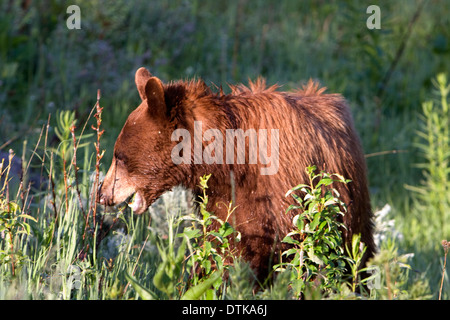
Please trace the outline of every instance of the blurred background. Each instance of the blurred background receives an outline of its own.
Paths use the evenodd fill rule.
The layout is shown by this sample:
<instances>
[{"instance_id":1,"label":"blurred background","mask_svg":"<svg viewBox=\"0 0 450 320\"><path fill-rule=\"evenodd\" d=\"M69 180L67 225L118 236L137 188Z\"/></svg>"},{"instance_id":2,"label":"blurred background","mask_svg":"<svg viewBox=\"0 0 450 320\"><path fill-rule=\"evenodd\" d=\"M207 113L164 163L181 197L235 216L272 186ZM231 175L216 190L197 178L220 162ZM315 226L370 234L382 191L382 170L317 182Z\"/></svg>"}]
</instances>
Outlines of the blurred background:
<instances>
[{"instance_id":1,"label":"blurred background","mask_svg":"<svg viewBox=\"0 0 450 320\"><path fill-rule=\"evenodd\" d=\"M450 68L450 1L429 0L373 1L295 1L261 0L210 1L188 0L116 1L0 0L0 152L5 155L10 148L21 154L23 149L33 150L42 129L50 118L49 145L59 143L64 139L59 128L64 114L81 125L88 119L100 88L103 120L102 148L106 150L100 169L105 173L111 160L113 144L129 112L140 103L134 82L134 72L143 65L163 81L200 77L209 85L223 86L226 92L228 83L244 82L262 75L270 85L277 83L285 90L295 89L310 78L316 79L331 92L344 95L352 109L355 121L366 155L374 211L389 205L388 218L400 251L414 254L411 266L418 272L426 272L435 293L440 280L443 254L441 240L450 238L449 137L449 119L446 93ZM368 29L366 23L371 14L366 13L367 7L373 4L379 5L381 29ZM68 5L79 5L81 29L68 29L66 23L71 14L66 12Z\"/></svg>"}]
</instances>

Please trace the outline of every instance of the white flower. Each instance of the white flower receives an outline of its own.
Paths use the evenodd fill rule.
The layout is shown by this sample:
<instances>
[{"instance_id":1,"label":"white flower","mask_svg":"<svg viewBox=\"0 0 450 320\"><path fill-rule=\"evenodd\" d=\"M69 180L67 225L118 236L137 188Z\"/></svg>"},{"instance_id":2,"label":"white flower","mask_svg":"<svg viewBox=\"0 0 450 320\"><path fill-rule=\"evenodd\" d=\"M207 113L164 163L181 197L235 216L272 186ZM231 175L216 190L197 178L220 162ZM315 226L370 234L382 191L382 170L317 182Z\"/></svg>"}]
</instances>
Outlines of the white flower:
<instances>
[{"instance_id":1,"label":"white flower","mask_svg":"<svg viewBox=\"0 0 450 320\"><path fill-rule=\"evenodd\" d=\"M390 236L396 239L402 240L403 236L395 227L395 219L388 219L389 214L392 210L391 205L387 204L380 210L375 212L374 215L375 219L374 220L375 227L374 240L377 247L380 247L382 241L383 241Z\"/></svg>"}]
</instances>

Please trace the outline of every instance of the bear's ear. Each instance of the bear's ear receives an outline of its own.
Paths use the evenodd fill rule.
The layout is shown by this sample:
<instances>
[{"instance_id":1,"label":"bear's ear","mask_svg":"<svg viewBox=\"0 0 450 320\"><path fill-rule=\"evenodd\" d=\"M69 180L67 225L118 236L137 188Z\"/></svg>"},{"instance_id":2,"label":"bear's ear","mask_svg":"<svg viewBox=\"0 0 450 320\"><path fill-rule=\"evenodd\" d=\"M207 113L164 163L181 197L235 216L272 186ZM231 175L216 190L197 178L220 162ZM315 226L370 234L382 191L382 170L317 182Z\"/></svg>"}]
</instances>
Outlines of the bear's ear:
<instances>
[{"instance_id":1,"label":"bear's ear","mask_svg":"<svg viewBox=\"0 0 450 320\"><path fill-rule=\"evenodd\" d=\"M146 98L145 91L145 87L147 83L148 79L152 77L151 73L146 69L146 68L142 67L136 71L135 77L135 81L140 97L143 102Z\"/></svg>"},{"instance_id":2,"label":"bear's ear","mask_svg":"<svg viewBox=\"0 0 450 320\"><path fill-rule=\"evenodd\" d=\"M147 100L148 109L150 113L154 116L161 117L159 118L164 118L166 113L166 107L164 89L161 80L156 77L152 77L148 79L148 80L145 86L145 96Z\"/></svg>"}]
</instances>

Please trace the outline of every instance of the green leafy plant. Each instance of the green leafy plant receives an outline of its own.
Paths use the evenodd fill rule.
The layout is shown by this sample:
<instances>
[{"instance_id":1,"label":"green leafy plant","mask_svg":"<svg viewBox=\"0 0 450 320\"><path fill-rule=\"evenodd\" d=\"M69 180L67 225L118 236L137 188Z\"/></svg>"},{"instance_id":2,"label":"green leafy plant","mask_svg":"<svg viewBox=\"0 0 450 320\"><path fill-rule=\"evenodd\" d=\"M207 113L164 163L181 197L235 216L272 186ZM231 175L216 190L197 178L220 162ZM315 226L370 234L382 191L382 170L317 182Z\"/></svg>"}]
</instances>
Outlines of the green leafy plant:
<instances>
[{"instance_id":1,"label":"green leafy plant","mask_svg":"<svg viewBox=\"0 0 450 320\"><path fill-rule=\"evenodd\" d=\"M218 273L222 274L235 259L230 242L231 239L236 242L240 240L240 235L231 225L228 220L234 209L231 202L228 207L228 212L225 222L207 210L208 200L208 196L206 191L208 187L207 184L211 174L200 177L200 186L202 193L199 203L199 215L192 214L184 219L192 222L191 226L185 228L182 234L178 235L189 240L188 244L190 252L190 256L188 260L188 266L192 271L193 276L191 282L195 285L208 279L214 274ZM212 228L213 222L219 226L216 229ZM217 288L221 283L218 279L215 284Z\"/></svg>"},{"instance_id":2,"label":"green leafy plant","mask_svg":"<svg viewBox=\"0 0 450 320\"><path fill-rule=\"evenodd\" d=\"M431 299L429 283L424 277L424 274L415 272L411 266L411 260L414 255L410 253L404 254L399 252L398 246L394 240L390 240L383 243L378 254L368 262L368 267L372 275L367 278L367 283L370 290L369 295L370 299L377 300L396 300Z\"/></svg>"},{"instance_id":3,"label":"green leafy plant","mask_svg":"<svg viewBox=\"0 0 450 320\"><path fill-rule=\"evenodd\" d=\"M351 281L350 288L352 293L356 293L359 288L364 291L366 290L361 285L370 281L370 277L365 278L361 280L361 274L367 271L371 272L371 268L361 268L361 264L367 247L361 241L361 234L354 234L352 238L351 246L350 249L346 243L346 249L348 256L347 263L348 261L348 267L350 270L351 277Z\"/></svg>"},{"instance_id":4,"label":"green leafy plant","mask_svg":"<svg viewBox=\"0 0 450 320\"><path fill-rule=\"evenodd\" d=\"M423 162L417 165L418 168L422 169L423 179L420 186L416 186L406 185L407 188L415 193L417 202L415 204L419 210L419 219L425 218L428 223L434 224L428 228L423 228L423 231L433 230L433 234L437 236L437 239L445 239L450 233L450 228L448 222L450 218L450 186L448 182L450 178L450 117L448 101L448 96L450 92L450 85L445 74L440 73L433 82L435 89L436 100L428 100L422 104L421 126L417 133L420 140L415 144L422 156Z\"/></svg>"},{"instance_id":5,"label":"green leafy plant","mask_svg":"<svg viewBox=\"0 0 450 320\"><path fill-rule=\"evenodd\" d=\"M183 286L186 275L185 269L186 239L182 239L181 244L177 244L179 249L175 250L175 229L179 224L179 220L177 223L174 216L167 215L168 219L168 236L166 242L159 238L156 239L156 244L161 260L152 279L152 283L157 290L162 293L164 298L169 299L178 299L182 294L184 289ZM149 289L147 289L138 284L129 275L127 277L142 299L157 299L162 296Z\"/></svg>"},{"instance_id":6,"label":"green leafy plant","mask_svg":"<svg viewBox=\"0 0 450 320\"><path fill-rule=\"evenodd\" d=\"M36 219L29 215L21 213L21 208L17 202L9 200L9 195L8 182L11 165L14 155L11 149L10 151L8 164L4 170L4 160L0 164L0 181L4 178L4 183L0 190L0 237L4 240L2 245L0 247L0 266L4 266L6 264L10 264L11 268L11 275L15 276L17 267L22 265L22 262L28 257L16 246L20 239L21 235L30 235L31 229L28 220L36 222ZM1 271L6 271L3 267Z\"/></svg>"},{"instance_id":7,"label":"green leafy plant","mask_svg":"<svg viewBox=\"0 0 450 320\"><path fill-rule=\"evenodd\" d=\"M308 285L314 282L320 283L320 288L327 292L336 288L343 278L347 259L345 255L341 231L344 226L341 220L346 206L339 198L338 191L330 186L334 183L346 183L350 181L337 174L330 174L323 172L316 174L316 166L310 166L306 169L309 177L309 183L299 185L289 190L286 196L291 195L297 204L290 205L286 212L295 210L296 214L293 219L294 229L284 237L283 242L292 245L290 249L284 251L282 255L289 260L273 267L278 271L290 270L291 274L290 285L296 297L300 297ZM299 191L305 195L302 196L295 192Z\"/></svg>"},{"instance_id":8,"label":"green leafy plant","mask_svg":"<svg viewBox=\"0 0 450 320\"><path fill-rule=\"evenodd\" d=\"M207 188L207 182L211 175L200 176L200 187L202 191L199 202L199 216L195 213L177 219L173 216L168 216L168 223L169 227L167 240L157 239L157 246L161 261L158 266L152 280L154 286L158 291L163 293L163 297L171 299L198 299L205 295L209 298L217 298L216 291L210 287L218 289L221 285L223 273L228 267L227 262L235 260L231 249L229 237L234 235L233 241L236 241L238 233L227 221L222 221L207 210L208 201ZM142 299L159 299L161 295L141 285L132 276L127 275L128 280ZM190 221L192 226L185 227L182 232L177 235L181 242L176 244L179 248L175 249L176 240L174 236L176 228L184 221ZM218 223L219 227L216 231L211 227L214 222ZM227 220L233 211L230 203Z\"/></svg>"}]
</instances>

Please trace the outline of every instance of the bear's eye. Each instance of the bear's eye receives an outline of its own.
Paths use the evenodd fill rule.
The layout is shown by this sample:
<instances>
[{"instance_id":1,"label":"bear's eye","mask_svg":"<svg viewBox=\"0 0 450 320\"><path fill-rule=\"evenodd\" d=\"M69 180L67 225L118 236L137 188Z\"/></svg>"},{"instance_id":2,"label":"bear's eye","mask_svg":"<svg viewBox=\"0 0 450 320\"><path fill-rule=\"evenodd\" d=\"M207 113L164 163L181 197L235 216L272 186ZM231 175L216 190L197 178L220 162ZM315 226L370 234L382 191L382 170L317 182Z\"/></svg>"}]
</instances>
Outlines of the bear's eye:
<instances>
[{"instance_id":1,"label":"bear's eye","mask_svg":"<svg viewBox=\"0 0 450 320\"><path fill-rule=\"evenodd\" d=\"M115 155L116 160L121 161L119 162L125 163L127 162L127 158L125 154L122 152L115 152L114 157Z\"/></svg>"}]
</instances>

